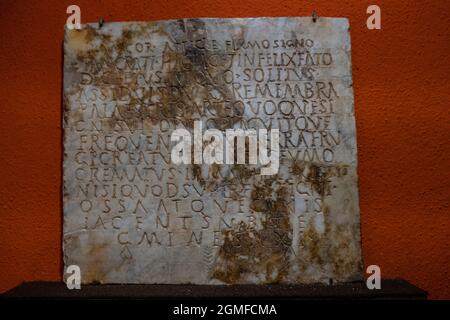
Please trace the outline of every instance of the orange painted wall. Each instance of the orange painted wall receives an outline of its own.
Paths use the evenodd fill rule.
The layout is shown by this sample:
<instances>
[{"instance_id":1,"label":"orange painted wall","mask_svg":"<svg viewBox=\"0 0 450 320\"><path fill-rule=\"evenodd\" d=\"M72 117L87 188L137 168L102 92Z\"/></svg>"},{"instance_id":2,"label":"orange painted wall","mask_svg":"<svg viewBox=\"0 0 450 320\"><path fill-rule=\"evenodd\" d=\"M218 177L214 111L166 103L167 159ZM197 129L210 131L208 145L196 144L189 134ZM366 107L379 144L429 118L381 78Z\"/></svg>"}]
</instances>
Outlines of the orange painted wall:
<instances>
[{"instance_id":1,"label":"orange painted wall","mask_svg":"<svg viewBox=\"0 0 450 320\"><path fill-rule=\"evenodd\" d=\"M101 16L107 21L153 20L187 17L304 16L315 10L322 16L349 17L351 28L355 105L358 136L360 200L364 259L366 265L379 264L383 277L401 277L429 291L431 298L450 298L450 214L449 210L450 190L449 106L450 100L450 4L447 0L419 1L391 0L302 1L298 0L201 0L175 1L169 0L135 1L11 1L1 0L0 5L0 268L0 291L4 291L24 281L37 280L60 280L62 267L61 246L62 207L60 190L61 186L62 135L61 126L61 50L67 5L74 3L82 8L82 22L98 21ZM365 25L367 5L377 3L382 8L382 31L369 31Z\"/></svg>"}]
</instances>

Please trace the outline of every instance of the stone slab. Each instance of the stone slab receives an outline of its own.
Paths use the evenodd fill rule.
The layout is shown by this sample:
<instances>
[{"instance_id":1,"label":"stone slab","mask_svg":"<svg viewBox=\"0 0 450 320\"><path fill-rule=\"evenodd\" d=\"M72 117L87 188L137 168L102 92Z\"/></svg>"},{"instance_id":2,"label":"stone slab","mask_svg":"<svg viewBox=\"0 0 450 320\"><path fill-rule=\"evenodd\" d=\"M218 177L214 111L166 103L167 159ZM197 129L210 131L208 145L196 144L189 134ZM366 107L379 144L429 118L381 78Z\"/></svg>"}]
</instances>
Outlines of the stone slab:
<instances>
[{"instance_id":1,"label":"stone slab","mask_svg":"<svg viewBox=\"0 0 450 320\"><path fill-rule=\"evenodd\" d=\"M315 22L309 17L289 18L197 19L96 24L84 24L80 30L66 30L64 42L64 213L63 242L65 266L77 265L81 268L82 283L215 284L324 283L354 281L362 278L362 268L357 177L357 153L351 70L351 51L348 20L343 18L320 18ZM275 175L261 175L262 164L175 164L171 157L171 134L181 127L193 133L196 120L203 122L203 130L254 129L279 130L279 167Z\"/></svg>"}]
</instances>

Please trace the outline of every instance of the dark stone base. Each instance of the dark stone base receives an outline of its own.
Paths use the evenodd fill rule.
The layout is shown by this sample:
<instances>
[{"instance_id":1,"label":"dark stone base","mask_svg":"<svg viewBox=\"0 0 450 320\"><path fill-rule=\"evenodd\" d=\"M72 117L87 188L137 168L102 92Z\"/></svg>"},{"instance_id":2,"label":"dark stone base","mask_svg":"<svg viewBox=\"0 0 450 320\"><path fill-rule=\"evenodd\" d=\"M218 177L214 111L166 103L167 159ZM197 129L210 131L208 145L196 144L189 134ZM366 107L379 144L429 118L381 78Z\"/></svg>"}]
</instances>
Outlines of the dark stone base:
<instances>
[{"instance_id":1,"label":"dark stone base","mask_svg":"<svg viewBox=\"0 0 450 320\"><path fill-rule=\"evenodd\" d=\"M314 299L427 299L427 292L401 279L386 279L381 281L381 290L368 290L364 282L347 283L332 285L243 285L218 286L202 285L82 285L80 290L69 290L63 282L26 282L1 295L2 298L23 299L131 299L166 300L180 299L184 300L209 299L244 299L287 300Z\"/></svg>"}]
</instances>

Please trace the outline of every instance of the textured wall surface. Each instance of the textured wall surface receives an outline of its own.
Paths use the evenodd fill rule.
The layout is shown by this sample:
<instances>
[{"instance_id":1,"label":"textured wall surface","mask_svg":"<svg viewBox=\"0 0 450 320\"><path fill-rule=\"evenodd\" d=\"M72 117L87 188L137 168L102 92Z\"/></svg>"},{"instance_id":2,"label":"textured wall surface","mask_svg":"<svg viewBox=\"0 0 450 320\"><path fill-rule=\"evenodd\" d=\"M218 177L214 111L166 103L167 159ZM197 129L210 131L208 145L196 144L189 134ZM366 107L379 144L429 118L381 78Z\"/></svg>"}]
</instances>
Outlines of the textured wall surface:
<instances>
[{"instance_id":1,"label":"textured wall surface","mask_svg":"<svg viewBox=\"0 0 450 320\"><path fill-rule=\"evenodd\" d=\"M356 0L348 1L272 1L260 0L182 1L156 0L125 3L118 1L75 1L82 9L82 22L96 21L101 17L108 21L152 20L187 17L304 16L315 10L322 16L344 16L350 18L356 119L358 137L360 200L364 265L377 264L382 268L382 277L402 277L430 292L430 298L450 298L449 271L450 261L449 164L450 160L448 110L450 98L449 30L450 24L448 1L375 1L382 9L382 31L370 31L365 27L366 9L370 2ZM2 1L0 5L0 147L1 178L0 183L0 292L25 281L61 279L62 266L61 249L61 160L62 156L61 105L61 47L67 6L73 2L55 0L36 3L21 1Z\"/></svg>"}]
</instances>

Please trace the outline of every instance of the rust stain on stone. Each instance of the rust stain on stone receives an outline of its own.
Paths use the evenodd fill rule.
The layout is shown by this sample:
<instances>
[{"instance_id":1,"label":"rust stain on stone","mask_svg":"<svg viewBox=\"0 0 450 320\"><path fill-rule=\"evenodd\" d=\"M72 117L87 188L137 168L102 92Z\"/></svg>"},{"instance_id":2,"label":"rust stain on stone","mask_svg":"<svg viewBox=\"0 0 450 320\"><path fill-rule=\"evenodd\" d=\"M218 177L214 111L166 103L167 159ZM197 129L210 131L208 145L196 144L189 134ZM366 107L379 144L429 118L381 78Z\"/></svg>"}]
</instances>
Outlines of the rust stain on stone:
<instances>
[{"instance_id":1,"label":"rust stain on stone","mask_svg":"<svg viewBox=\"0 0 450 320\"><path fill-rule=\"evenodd\" d=\"M259 230L242 222L237 230L223 230L224 243L220 248L213 274L214 277L228 284L250 282L245 276L251 275L264 276L260 280L264 283L279 283L284 281L289 271L289 258L292 248L292 231L289 220L289 211L287 200L289 193L288 189L282 186L274 190L272 185L275 179L271 178L265 180L259 185L254 185L251 197L251 206L252 210L263 213L262 228Z\"/></svg>"}]
</instances>

